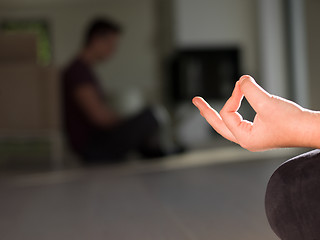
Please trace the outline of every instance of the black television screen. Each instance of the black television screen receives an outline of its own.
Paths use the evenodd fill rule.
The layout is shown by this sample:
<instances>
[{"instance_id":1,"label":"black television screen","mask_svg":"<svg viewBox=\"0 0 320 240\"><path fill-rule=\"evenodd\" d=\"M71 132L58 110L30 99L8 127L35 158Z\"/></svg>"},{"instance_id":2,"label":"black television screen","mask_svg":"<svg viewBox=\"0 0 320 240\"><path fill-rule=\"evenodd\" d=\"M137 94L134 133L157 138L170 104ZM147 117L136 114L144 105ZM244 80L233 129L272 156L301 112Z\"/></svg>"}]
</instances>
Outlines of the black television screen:
<instances>
[{"instance_id":1,"label":"black television screen","mask_svg":"<svg viewBox=\"0 0 320 240\"><path fill-rule=\"evenodd\" d=\"M171 86L173 99L178 101L189 100L194 96L198 95L211 100L220 100L225 99L230 96L234 86L240 75L239 64L239 52L238 48L203 48L199 49L183 49L178 51L173 58L171 72Z\"/></svg>"}]
</instances>

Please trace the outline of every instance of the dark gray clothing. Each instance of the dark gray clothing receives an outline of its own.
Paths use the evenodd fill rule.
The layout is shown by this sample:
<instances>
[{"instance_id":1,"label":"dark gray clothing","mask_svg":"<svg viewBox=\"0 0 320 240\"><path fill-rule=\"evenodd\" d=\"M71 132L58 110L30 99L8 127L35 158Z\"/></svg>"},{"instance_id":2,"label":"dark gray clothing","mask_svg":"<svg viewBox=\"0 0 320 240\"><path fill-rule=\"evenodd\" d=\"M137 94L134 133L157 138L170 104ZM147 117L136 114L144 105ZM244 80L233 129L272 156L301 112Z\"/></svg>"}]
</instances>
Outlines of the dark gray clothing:
<instances>
[{"instance_id":1,"label":"dark gray clothing","mask_svg":"<svg viewBox=\"0 0 320 240\"><path fill-rule=\"evenodd\" d=\"M320 150L314 150L291 159L280 166L273 174L268 184L265 201L266 213L271 227L280 239L285 240L320 240Z\"/></svg>"}]
</instances>

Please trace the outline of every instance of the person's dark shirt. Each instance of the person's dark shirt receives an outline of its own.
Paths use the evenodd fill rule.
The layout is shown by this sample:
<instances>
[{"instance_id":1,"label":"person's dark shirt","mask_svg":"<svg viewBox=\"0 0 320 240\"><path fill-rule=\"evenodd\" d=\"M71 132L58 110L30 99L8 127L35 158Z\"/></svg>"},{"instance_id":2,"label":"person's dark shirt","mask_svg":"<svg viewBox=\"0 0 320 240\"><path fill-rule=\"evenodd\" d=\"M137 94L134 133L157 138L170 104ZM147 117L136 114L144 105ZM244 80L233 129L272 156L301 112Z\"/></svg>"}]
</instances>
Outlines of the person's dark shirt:
<instances>
[{"instance_id":1,"label":"person's dark shirt","mask_svg":"<svg viewBox=\"0 0 320 240\"><path fill-rule=\"evenodd\" d=\"M76 59L65 69L62 76L63 103L63 120L65 133L68 140L71 146L75 151L80 152L84 151L92 135L98 128L91 122L89 118L83 110L83 109L76 100L75 96L75 92L78 87L88 84L92 85L97 90L97 94L103 99L102 89L95 75L89 66L80 59Z\"/></svg>"}]
</instances>

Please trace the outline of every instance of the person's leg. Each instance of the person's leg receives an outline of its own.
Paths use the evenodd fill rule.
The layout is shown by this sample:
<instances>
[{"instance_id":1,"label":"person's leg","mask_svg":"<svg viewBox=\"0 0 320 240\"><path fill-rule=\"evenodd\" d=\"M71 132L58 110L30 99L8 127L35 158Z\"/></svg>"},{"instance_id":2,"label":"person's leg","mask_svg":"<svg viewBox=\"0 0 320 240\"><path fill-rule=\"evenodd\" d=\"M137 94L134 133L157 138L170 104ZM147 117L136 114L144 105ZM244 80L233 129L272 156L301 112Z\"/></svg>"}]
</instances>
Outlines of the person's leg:
<instances>
[{"instance_id":1,"label":"person's leg","mask_svg":"<svg viewBox=\"0 0 320 240\"><path fill-rule=\"evenodd\" d=\"M160 145L159 137L160 123L156 117L153 110L149 108L141 112L135 116L127 120L112 131L113 141L113 149L118 152L128 152L132 150L137 150L144 155L148 157L156 155L159 155Z\"/></svg>"},{"instance_id":2,"label":"person's leg","mask_svg":"<svg viewBox=\"0 0 320 240\"><path fill-rule=\"evenodd\" d=\"M282 164L274 173L269 181L266 193L265 204L267 217L271 227L280 239L285 240L315 240L320 239L320 150L315 150L296 157Z\"/></svg>"},{"instance_id":3,"label":"person's leg","mask_svg":"<svg viewBox=\"0 0 320 240\"><path fill-rule=\"evenodd\" d=\"M93 135L89 145L85 152L84 157L87 162L96 162L117 161L124 158L128 152L135 149L140 150L145 153L150 153L158 148L157 132L159 128L159 125L153 113L150 109L146 109L135 116L123 122L114 128L104 131L98 131Z\"/></svg>"}]
</instances>

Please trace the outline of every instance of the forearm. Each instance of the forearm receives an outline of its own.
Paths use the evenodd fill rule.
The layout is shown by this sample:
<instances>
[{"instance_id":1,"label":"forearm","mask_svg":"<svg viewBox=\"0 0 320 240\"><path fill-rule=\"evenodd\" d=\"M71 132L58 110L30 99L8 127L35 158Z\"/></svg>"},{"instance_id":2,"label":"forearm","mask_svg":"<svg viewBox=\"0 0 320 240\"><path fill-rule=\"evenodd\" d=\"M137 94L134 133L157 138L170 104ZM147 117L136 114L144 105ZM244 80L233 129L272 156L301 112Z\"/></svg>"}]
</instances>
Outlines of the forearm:
<instances>
[{"instance_id":1,"label":"forearm","mask_svg":"<svg viewBox=\"0 0 320 240\"><path fill-rule=\"evenodd\" d=\"M108 109L95 109L97 110L93 113L91 113L91 119L95 125L96 125L101 128L109 128L117 124L120 120L120 119L117 115L117 114L112 111Z\"/></svg>"},{"instance_id":2,"label":"forearm","mask_svg":"<svg viewBox=\"0 0 320 240\"><path fill-rule=\"evenodd\" d=\"M77 88L75 92L75 98L79 105L87 116L90 121L95 125L100 128L109 128L115 125L119 120L117 115L112 109L105 105L101 98L94 87L90 85L84 85Z\"/></svg>"}]
</instances>

